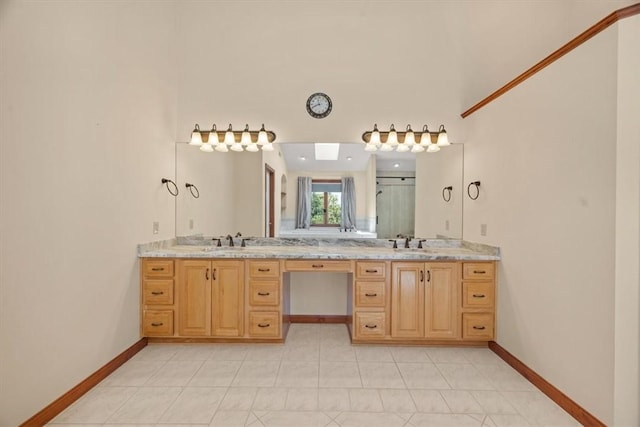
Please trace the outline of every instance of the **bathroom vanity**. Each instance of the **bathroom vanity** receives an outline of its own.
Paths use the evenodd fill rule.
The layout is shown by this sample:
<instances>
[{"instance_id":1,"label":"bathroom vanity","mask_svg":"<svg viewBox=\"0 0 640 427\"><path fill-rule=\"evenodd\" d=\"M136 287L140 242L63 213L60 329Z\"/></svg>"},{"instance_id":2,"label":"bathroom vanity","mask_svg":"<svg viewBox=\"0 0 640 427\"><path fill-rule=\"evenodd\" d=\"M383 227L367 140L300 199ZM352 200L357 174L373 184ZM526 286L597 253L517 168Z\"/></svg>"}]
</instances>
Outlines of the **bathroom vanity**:
<instances>
[{"instance_id":1,"label":"bathroom vanity","mask_svg":"<svg viewBox=\"0 0 640 427\"><path fill-rule=\"evenodd\" d=\"M353 343L379 343L484 345L495 338L496 282L496 263L499 258L499 248L459 241L427 240L423 248L392 249L386 240L362 239L328 241L321 239L257 239L246 247L214 247L204 240L143 245L138 249L141 262L141 335L153 341L204 342L240 341L245 342L284 342L290 320L290 272L335 272L348 274L346 298L347 312L346 320Z\"/></svg>"}]
</instances>

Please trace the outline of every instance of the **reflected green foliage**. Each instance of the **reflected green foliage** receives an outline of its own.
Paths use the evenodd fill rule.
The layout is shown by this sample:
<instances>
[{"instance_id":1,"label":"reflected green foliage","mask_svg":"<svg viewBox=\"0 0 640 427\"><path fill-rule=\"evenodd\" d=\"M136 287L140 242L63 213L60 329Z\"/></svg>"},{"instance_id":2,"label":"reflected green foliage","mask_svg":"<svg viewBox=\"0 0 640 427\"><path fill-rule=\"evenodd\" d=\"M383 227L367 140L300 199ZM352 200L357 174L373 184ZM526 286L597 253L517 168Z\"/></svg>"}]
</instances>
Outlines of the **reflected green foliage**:
<instances>
[{"instance_id":1,"label":"reflected green foliage","mask_svg":"<svg viewBox=\"0 0 640 427\"><path fill-rule=\"evenodd\" d=\"M341 219L341 192L330 193L314 192L311 199L311 225L320 225L325 224L324 203L325 196L328 197L328 207L327 211L328 215L326 224L340 225Z\"/></svg>"}]
</instances>

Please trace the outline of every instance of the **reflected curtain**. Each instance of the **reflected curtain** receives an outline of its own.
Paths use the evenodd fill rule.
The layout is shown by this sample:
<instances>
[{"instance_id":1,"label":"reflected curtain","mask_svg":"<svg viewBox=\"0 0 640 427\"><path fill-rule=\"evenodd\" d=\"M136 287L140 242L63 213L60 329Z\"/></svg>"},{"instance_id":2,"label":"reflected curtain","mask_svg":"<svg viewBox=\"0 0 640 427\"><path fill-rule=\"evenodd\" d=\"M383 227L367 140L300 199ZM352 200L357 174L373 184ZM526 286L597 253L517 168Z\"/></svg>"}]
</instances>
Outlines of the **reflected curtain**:
<instances>
[{"instance_id":1,"label":"reflected curtain","mask_svg":"<svg viewBox=\"0 0 640 427\"><path fill-rule=\"evenodd\" d=\"M342 183L342 192L341 205L342 209L341 224L341 228L346 229L356 229L356 199L354 179L353 177L345 177L341 179Z\"/></svg>"},{"instance_id":2,"label":"reflected curtain","mask_svg":"<svg viewBox=\"0 0 640 427\"><path fill-rule=\"evenodd\" d=\"M298 178L297 200L296 211L296 219L295 228L297 229L301 228L308 229L311 223L311 206L312 184L312 177L302 177L302 176Z\"/></svg>"}]
</instances>

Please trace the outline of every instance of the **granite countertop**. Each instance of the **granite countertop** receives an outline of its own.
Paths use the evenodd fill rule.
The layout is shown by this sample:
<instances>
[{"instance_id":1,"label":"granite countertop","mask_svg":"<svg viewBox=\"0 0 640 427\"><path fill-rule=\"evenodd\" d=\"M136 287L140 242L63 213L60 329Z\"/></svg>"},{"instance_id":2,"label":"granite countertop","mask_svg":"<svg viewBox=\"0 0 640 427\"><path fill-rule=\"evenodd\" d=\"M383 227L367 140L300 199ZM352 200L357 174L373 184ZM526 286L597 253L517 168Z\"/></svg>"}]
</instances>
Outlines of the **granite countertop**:
<instances>
[{"instance_id":1,"label":"granite countertop","mask_svg":"<svg viewBox=\"0 0 640 427\"><path fill-rule=\"evenodd\" d=\"M212 244L211 239L201 238L179 238L166 241L138 245L138 257L145 258L253 258L303 259L354 260L358 259L435 261L442 260L472 260L487 261L500 259L500 250L496 247L458 240L430 239L423 243L424 249L417 249L417 243L411 241L413 247L407 249L403 248L393 249L387 239L286 239L257 238L247 242L248 247L243 247L237 242L235 247L222 246L218 247ZM401 246L402 239L398 239L398 246Z\"/></svg>"}]
</instances>

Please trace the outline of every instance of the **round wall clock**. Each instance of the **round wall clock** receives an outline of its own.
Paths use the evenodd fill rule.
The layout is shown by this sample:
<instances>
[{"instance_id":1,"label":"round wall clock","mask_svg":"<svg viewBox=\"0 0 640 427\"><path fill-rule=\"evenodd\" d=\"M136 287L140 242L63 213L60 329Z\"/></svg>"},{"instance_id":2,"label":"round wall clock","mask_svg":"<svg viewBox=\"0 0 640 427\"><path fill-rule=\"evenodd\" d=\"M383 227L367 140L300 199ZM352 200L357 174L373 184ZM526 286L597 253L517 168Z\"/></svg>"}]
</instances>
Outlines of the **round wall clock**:
<instances>
[{"instance_id":1,"label":"round wall clock","mask_svg":"<svg viewBox=\"0 0 640 427\"><path fill-rule=\"evenodd\" d=\"M332 109L332 102L329 96L323 93L313 93L308 99L306 105L307 111L312 117L317 118L322 118L327 117L330 113Z\"/></svg>"}]
</instances>

